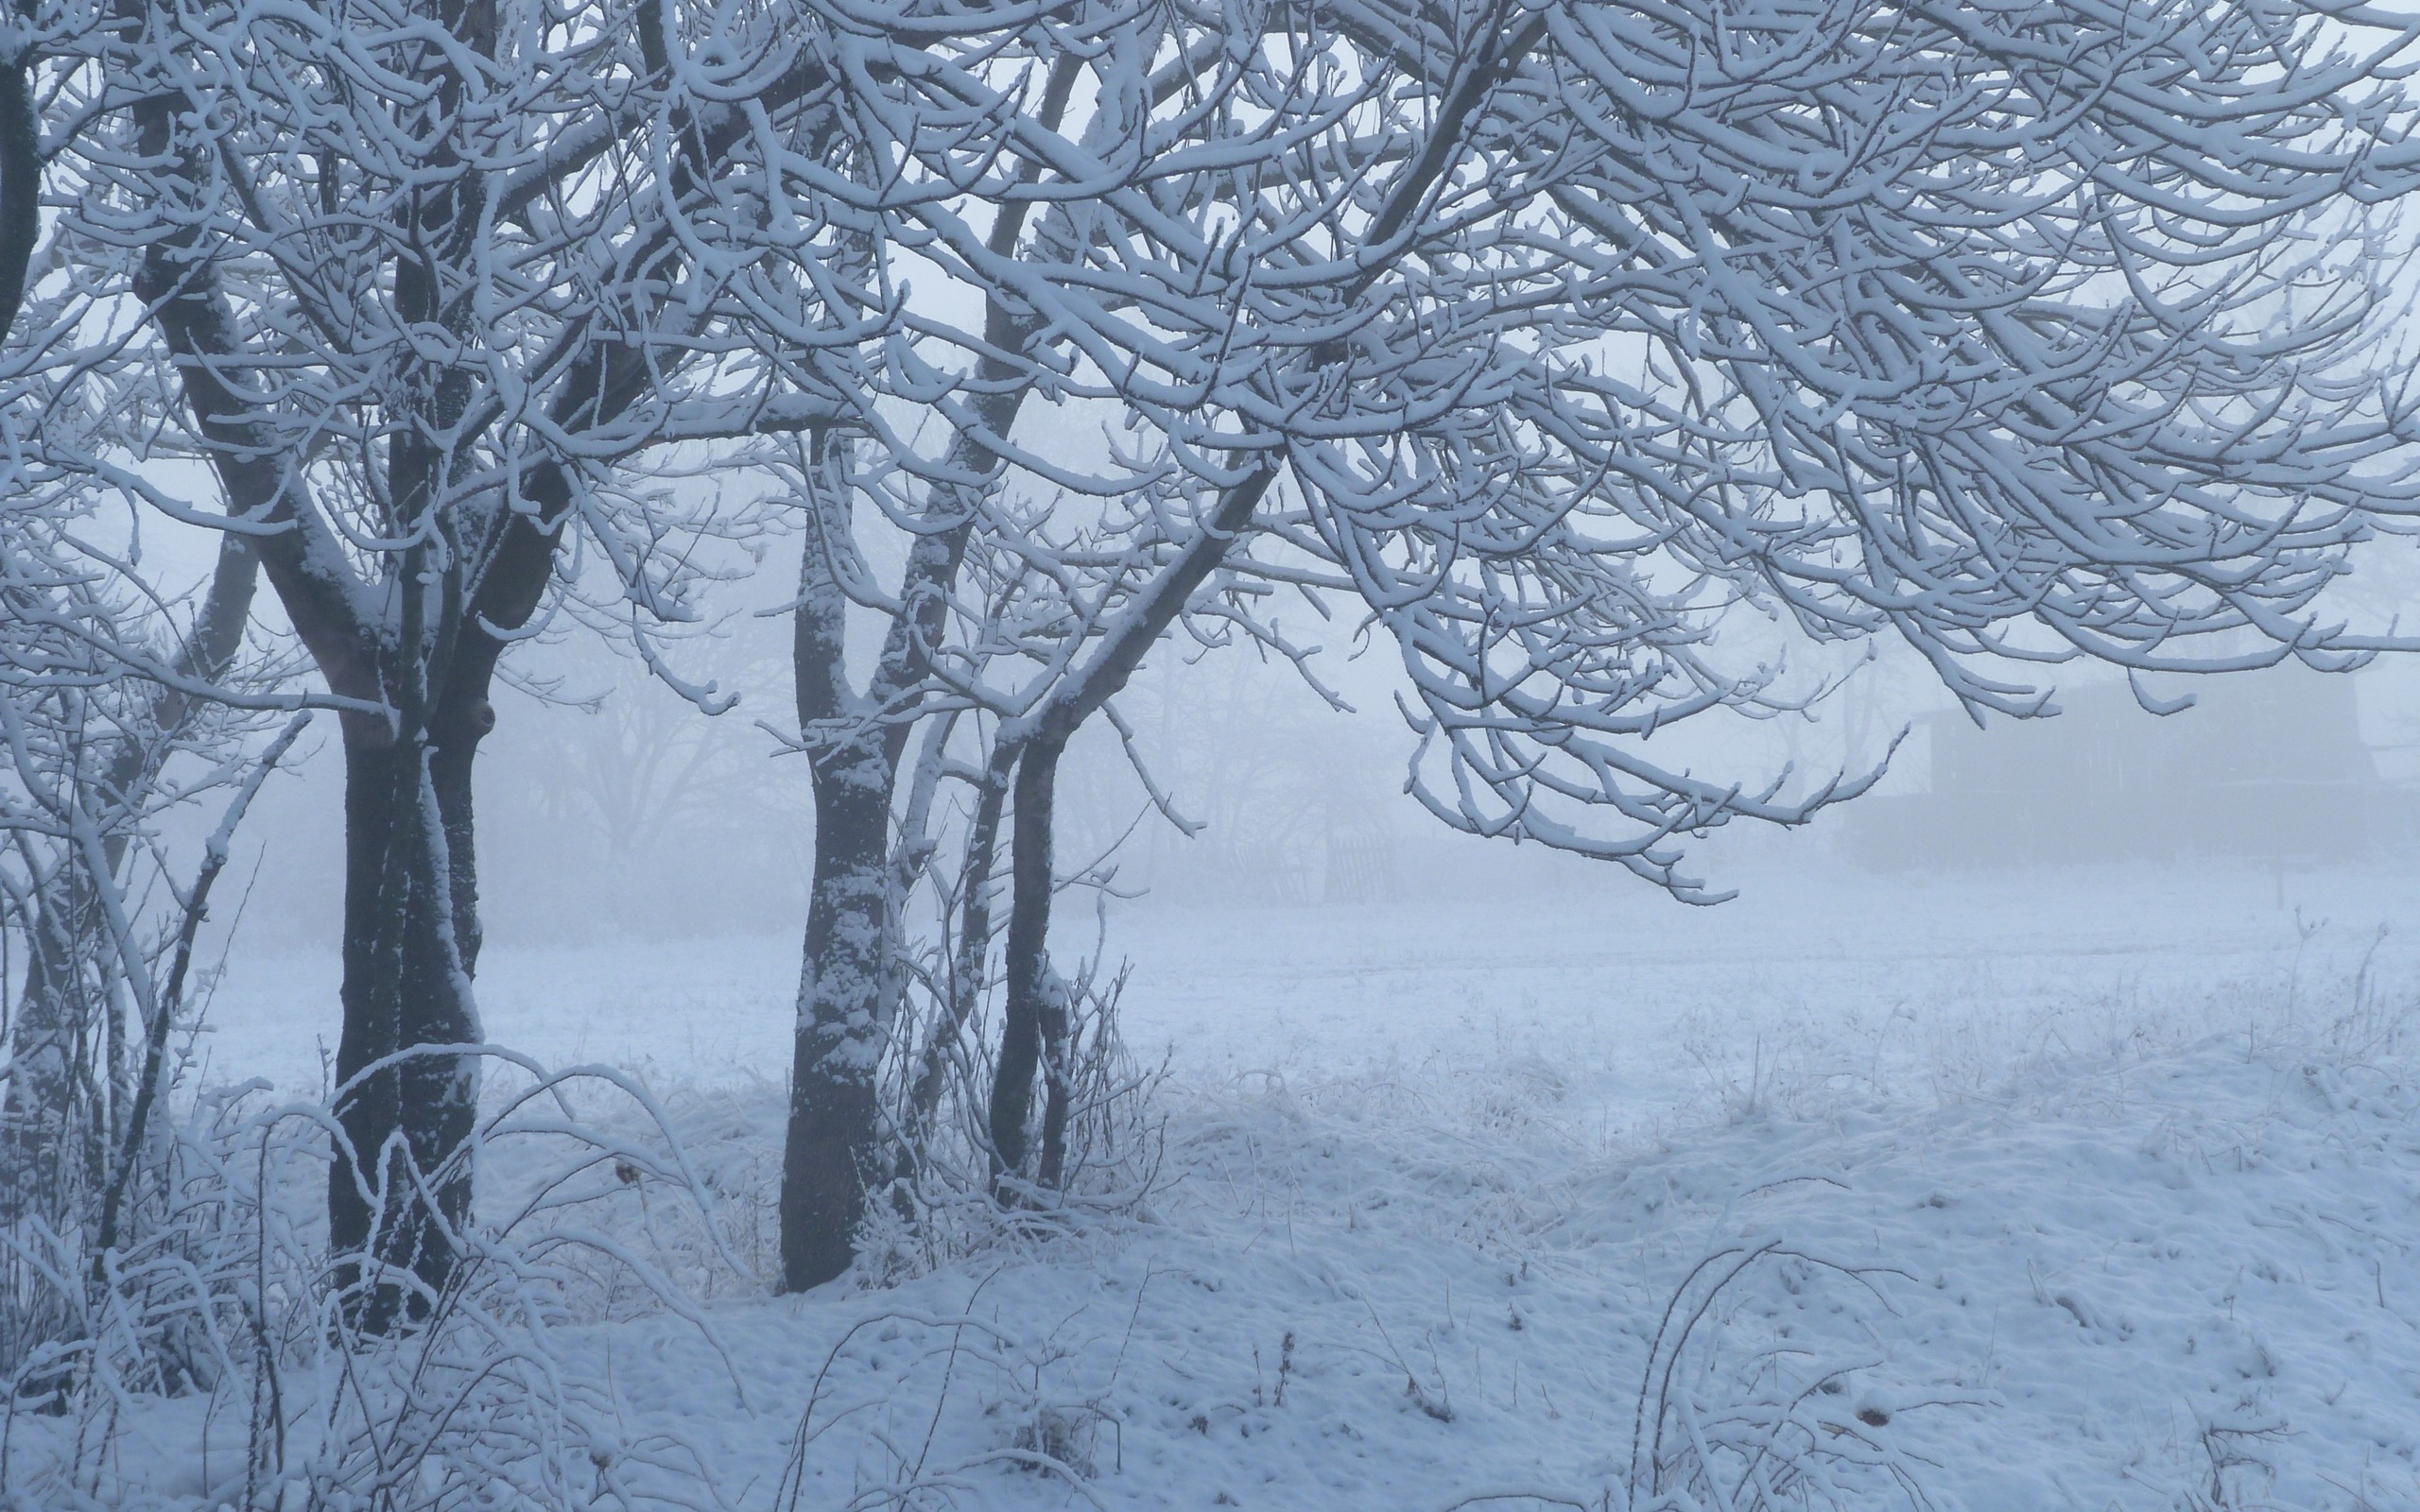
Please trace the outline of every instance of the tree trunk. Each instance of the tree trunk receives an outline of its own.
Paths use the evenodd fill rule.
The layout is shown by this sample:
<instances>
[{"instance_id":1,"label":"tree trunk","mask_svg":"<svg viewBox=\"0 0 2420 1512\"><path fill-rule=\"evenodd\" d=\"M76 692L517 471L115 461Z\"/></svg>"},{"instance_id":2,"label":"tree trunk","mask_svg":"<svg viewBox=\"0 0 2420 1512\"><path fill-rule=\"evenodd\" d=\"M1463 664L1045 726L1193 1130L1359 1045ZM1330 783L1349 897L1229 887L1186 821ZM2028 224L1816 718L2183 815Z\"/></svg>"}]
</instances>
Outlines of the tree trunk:
<instances>
[{"instance_id":1,"label":"tree trunk","mask_svg":"<svg viewBox=\"0 0 2420 1512\"><path fill-rule=\"evenodd\" d=\"M85 1100L91 1053L99 1017L88 968L95 952L93 904L79 858L68 857L49 875L29 930L23 988L10 1032L5 1109L0 1111L0 1221L36 1215L58 1227L66 1222L82 1185L77 1178L79 1147L100 1112Z\"/></svg>"},{"instance_id":2,"label":"tree trunk","mask_svg":"<svg viewBox=\"0 0 2420 1512\"><path fill-rule=\"evenodd\" d=\"M1042 1125L1042 1143L1035 1178L1045 1190L1061 1190L1064 1184L1067 1129L1072 1098L1071 1027L1071 999L1069 986L1046 965L1046 990L1038 1011L1046 1100Z\"/></svg>"},{"instance_id":3,"label":"tree trunk","mask_svg":"<svg viewBox=\"0 0 2420 1512\"><path fill-rule=\"evenodd\" d=\"M890 801L896 763L871 734L815 760L814 884L810 899L792 1069L790 1120L785 1154L780 1229L785 1290L802 1291L842 1275L853 1262L855 1230L864 1215L866 1187L879 1159L876 1077L886 1032L898 991L890 857Z\"/></svg>"},{"instance_id":4,"label":"tree trunk","mask_svg":"<svg viewBox=\"0 0 2420 1512\"><path fill-rule=\"evenodd\" d=\"M934 498L930 524L909 548L900 595L873 677L862 697L848 687L841 558L853 548L847 443L828 434L817 436L809 476L810 505L794 634L793 665L802 736L813 743L818 726L847 719L856 727L814 762L818 833L796 1035L780 1221L786 1291L799 1291L838 1278L853 1261L855 1231L864 1216L867 1180L879 1171L881 1128L874 1079L899 992L896 904L889 878L890 805L921 686L946 630L947 605L985 488L948 489ZM1001 356L986 355L977 366L987 389L973 401L984 433L1007 436L1031 388L1030 377ZM993 299L986 303L985 340L999 352L1024 352L1037 338L1041 322ZM1054 60L1038 112L1046 129L1057 129L1081 67L1071 54ZM966 474L995 475L1003 462L977 433L960 433L948 452L952 466ZM986 240L996 253L1013 255L1033 201L1004 204ZM1023 177L1033 182L1039 166L1028 163ZM854 954L883 952L878 964Z\"/></svg>"},{"instance_id":5,"label":"tree trunk","mask_svg":"<svg viewBox=\"0 0 2420 1512\"><path fill-rule=\"evenodd\" d=\"M1041 1181L1053 1185L1063 1176L1069 1008L1065 987L1049 966L1046 945L1053 889L1052 825L1057 765L1067 742L1080 726L1123 689L1149 651L1183 611L1191 595L1221 563L1275 478L1274 465L1263 464L1225 490L1201 527L1173 560L1137 592L1090 661L1058 683L1046 701L1024 716L1028 733L1016 778L1012 836L1011 913L1005 963L1007 1001L990 1116L996 1195L1007 1197L1006 1178L1016 1176L1024 1163L1034 1075L1048 1044L1052 1081L1050 1106L1046 1108Z\"/></svg>"},{"instance_id":6,"label":"tree trunk","mask_svg":"<svg viewBox=\"0 0 2420 1512\"><path fill-rule=\"evenodd\" d=\"M469 981L477 943L468 780L476 734L451 746L421 738L392 739L381 722L350 715L345 722L347 864L341 996L345 1018L337 1060L337 1119L347 1140L330 1172L331 1243L345 1284L357 1285L350 1315L357 1328L378 1333L422 1315L450 1277L458 1253L456 1236L469 1217L473 1175L465 1145L475 1127L479 1076L476 1057L460 1052L406 1053L421 1047L476 1043L482 1038Z\"/></svg>"},{"instance_id":7,"label":"tree trunk","mask_svg":"<svg viewBox=\"0 0 2420 1512\"><path fill-rule=\"evenodd\" d=\"M0 67L0 341L9 336L23 304L32 255L40 233L41 127L35 104L30 50Z\"/></svg>"},{"instance_id":8,"label":"tree trunk","mask_svg":"<svg viewBox=\"0 0 2420 1512\"><path fill-rule=\"evenodd\" d=\"M1049 964L1046 947L1052 887L1052 832L1056 769L1063 745L1058 740L1037 739L1027 747L1017 771L1011 833L1011 896L1005 961L1006 995L1002 1040L995 1071L989 1118L995 1194L1007 1199L1007 1181L1020 1175L1025 1164L1034 1076L1043 1056L1046 1022L1056 1000L1059 1021L1064 1021L1063 993Z\"/></svg>"}]
</instances>

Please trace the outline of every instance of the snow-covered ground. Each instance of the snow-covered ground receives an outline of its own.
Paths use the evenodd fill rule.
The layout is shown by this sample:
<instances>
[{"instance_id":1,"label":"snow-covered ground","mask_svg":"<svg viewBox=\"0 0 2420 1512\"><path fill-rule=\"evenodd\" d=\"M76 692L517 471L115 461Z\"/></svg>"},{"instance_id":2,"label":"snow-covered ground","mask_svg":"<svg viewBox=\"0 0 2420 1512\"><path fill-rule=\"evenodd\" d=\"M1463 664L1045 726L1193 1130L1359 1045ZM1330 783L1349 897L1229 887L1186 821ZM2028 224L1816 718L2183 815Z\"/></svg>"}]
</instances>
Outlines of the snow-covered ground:
<instances>
[{"instance_id":1,"label":"snow-covered ground","mask_svg":"<svg viewBox=\"0 0 2420 1512\"><path fill-rule=\"evenodd\" d=\"M1687 910L1618 885L1418 907L1218 913L1137 908L1112 920L1111 949L1137 962L1123 1011L1136 1049L1168 1057L1166 1183L1147 1213L977 1258L890 1289L717 1301L698 1323L660 1313L581 1332L565 1346L612 1405L597 1443L692 1445L728 1503L746 1508L872 1506L914 1472L932 1484L920 1506L1376 1508L1629 1504L1646 1456L1711 1462L1736 1499L1697 1503L1977 1508L2420 1508L2420 876L2271 874L2215 868L1883 880L1848 873L1762 883L1721 910ZM724 1116L698 1124L706 1160L773 1139L796 947L783 939L536 951L496 941L480 975L491 1037L546 1060L622 1063ZM307 1089L334 1023L332 960L241 956L213 1001L212 1061ZM1084 1469L1080 1484L1030 1466L1043 1452Z\"/></svg>"},{"instance_id":2,"label":"snow-covered ground","mask_svg":"<svg viewBox=\"0 0 2420 1512\"><path fill-rule=\"evenodd\" d=\"M1869 1076L1896 1069L1946 1074L2081 1033L2122 1036L2136 1025L2239 1027L2246 1014L2278 1009L2299 946L2308 967L2360 954L2385 924L2378 967L2420 978L2420 875L2390 871L2269 872L2228 863L2192 870L2101 869L1893 877L1833 867L1737 880L1741 895L1718 908L1684 907L1609 869L1571 868L1575 886L1389 907L1204 910L1132 907L1110 919L1107 951L1135 965L1123 1013L1129 1040L1202 1083L1259 1070L1337 1075L1532 1050L1624 1078L1607 1089L1624 1116L1651 1119L1703 1094L1709 1066L1857 1051ZM596 1059L695 1082L785 1074L800 942L789 936L527 947L492 937L477 988L490 1037L553 1064ZM309 1091L337 1038L335 953L250 954L238 948L213 999L203 1050L214 1065ZM1055 936L1063 954L1093 942L1091 922L1071 906Z\"/></svg>"}]
</instances>

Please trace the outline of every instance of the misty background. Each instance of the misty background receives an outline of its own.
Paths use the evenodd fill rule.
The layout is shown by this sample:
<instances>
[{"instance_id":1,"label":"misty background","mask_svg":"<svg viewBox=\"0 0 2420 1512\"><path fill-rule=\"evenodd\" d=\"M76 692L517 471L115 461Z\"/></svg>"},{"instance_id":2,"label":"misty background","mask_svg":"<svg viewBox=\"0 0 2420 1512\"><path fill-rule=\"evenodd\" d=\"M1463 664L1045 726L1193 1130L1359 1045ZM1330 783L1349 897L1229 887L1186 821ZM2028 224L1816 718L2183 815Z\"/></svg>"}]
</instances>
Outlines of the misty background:
<instances>
[{"instance_id":1,"label":"misty background","mask_svg":"<svg viewBox=\"0 0 2420 1512\"><path fill-rule=\"evenodd\" d=\"M1904 648L1799 646L1789 651L1801 686L1830 688L1801 714L1702 717L1653 738L1664 761L1752 782L1785 772L1792 793L1888 763L1876 788L1790 832L1745 821L1685 841L1694 875L1746 895L1814 883L2015 872L2124 891L2112 876L2189 865L2201 878L2237 874L2287 908L2315 868L2392 867L2420 847L2420 662L2392 656L2342 675L2295 667L2135 682L2091 662L2033 668L2058 714L1976 724ZM776 731L795 728L781 564L796 547L775 540L766 566L666 655L680 675L737 699L712 716L665 684L614 629L562 621L515 654L476 778L483 911L492 950L795 935L804 916L814 819L806 765ZM1323 647L1308 668L1342 709L1295 669L1251 647L1164 642L1117 704L1140 761L1193 833L1161 816L1107 721L1081 730L1063 767L1059 820L1062 870L1092 881L1108 915L1446 905L1511 912L1525 899L1595 893L1651 919L1689 909L1616 868L1545 849L1451 833L1404 791L1418 738L1397 711L1388 652L1305 609L1302 639ZM213 910L237 936L231 957L334 950L341 903L341 772L332 722L321 722L258 799L236 843L242 907ZM2373 542L2338 595L2346 617L2387 625L2420 595L2420 555L2411 541Z\"/></svg>"}]
</instances>

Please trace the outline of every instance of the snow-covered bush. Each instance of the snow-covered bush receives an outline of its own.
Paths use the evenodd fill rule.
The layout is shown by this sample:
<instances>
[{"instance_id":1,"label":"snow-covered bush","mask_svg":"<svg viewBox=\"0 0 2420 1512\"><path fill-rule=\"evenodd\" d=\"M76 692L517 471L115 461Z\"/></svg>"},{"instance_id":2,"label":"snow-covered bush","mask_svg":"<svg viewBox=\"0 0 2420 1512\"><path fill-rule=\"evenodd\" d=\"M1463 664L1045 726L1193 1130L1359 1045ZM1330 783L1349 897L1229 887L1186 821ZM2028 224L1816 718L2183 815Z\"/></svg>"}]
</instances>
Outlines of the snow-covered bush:
<instances>
[{"instance_id":1,"label":"snow-covered bush","mask_svg":"<svg viewBox=\"0 0 2420 1512\"><path fill-rule=\"evenodd\" d=\"M0 964L23 954L21 978L0 966L0 992L18 993L0 1080L0 1361L24 1361L37 1397L49 1389L48 1366L84 1350L115 1351L136 1335L168 1344L168 1353L133 1369L175 1383L202 1366L179 1342L124 1315L127 1305L147 1318L164 1290L181 1292L195 1251L222 1229L212 1202L193 1203L180 1186L192 1176L154 1112L170 1074L170 1041L190 1024L196 935L247 804L304 727L299 717L253 762L238 757L229 721L112 673L108 663L28 654L28 603L20 593L0 664L0 728L9 757L0 773ZM229 781L238 787L188 886L178 887L153 829L162 815L199 789ZM134 1288L121 1302L87 1307L70 1278L107 1292L116 1272ZM161 772L169 755L202 756L210 765L169 782Z\"/></svg>"},{"instance_id":2,"label":"snow-covered bush","mask_svg":"<svg viewBox=\"0 0 2420 1512\"><path fill-rule=\"evenodd\" d=\"M896 1281L988 1249L1063 1234L1093 1221L1138 1216L1166 1178L1164 1124L1153 1098L1166 1071L1136 1060L1120 1033L1117 1007L1126 974L1104 977L1090 964L1067 987L1065 1163L1056 1182L1038 1181L1021 1172L998 1173L988 1120L997 1040L990 1026L991 993L978 993L969 1020L952 1031L943 994L918 989L909 1000L925 1010L909 1019L923 1030L891 1035L879 1084L901 1157L885 1201L872 1204L859 1241L860 1273L880 1281ZM1038 1106L1028 1111L1037 1124L1047 1109Z\"/></svg>"},{"instance_id":3,"label":"snow-covered bush","mask_svg":"<svg viewBox=\"0 0 2420 1512\"><path fill-rule=\"evenodd\" d=\"M478 1159L500 1177L510 1204L455 1237L466 1260L440 1293L419 1292L410 1271L327 1252L320 1204L336 1122L325 1103L276 1100L257 1082L206 1095L167 1134L167 1207L135 1245L93 1259L67 1236L27 1221L0 1233L11 1310L60 1319L50 1340L12 1358L0 1433L0 1505L55 1508L294 1507L395 1512L453 1507L713 1506L704 1460L675 1436L618 1433L611 1383L565 1365L562 1332L586 1318L647 1308L706 1322L664 1259L694 1263L701 1248L728 1270L738 1266L705 1216L708 1193L681 1152L664 1111L633 1081L593 1068L557 1075L496 1052L526 1081L491 1101L462 1159ZM411 1326L380 1337L358 1329L363 1291L401 1289Z\"/></svg>"},{"instance_id":4,"label":"snow-covered bush","mask_svg":"<svg viewBox=\"0 0 2420 1512\"><path fill-rule=\"evenodd\" d=\"M891 1310L862 1319L841 1335L821 1363L794 1433L773 1503L776 1512L803 1512L820 1440L847 1425L856 1466L845 1512L932 1512L986 1505L987 1478L1004 1469L1051 1476L1098 1504L1087 1483L1096 1473L1115 1468L1123 1428L1112 1398L1124 1350L1104 1370L1091 1349L1046 1332L1039 1338L973 1311L983 1288L978 1284L961 1314ZM938 1442L942 1422L961 1402L994 1425L988 1441L973 1449ZM838 1389L835 1365L851 1354L889 1361L851 1392Z\"/></svg>"},{"instance_id":5,"label":"snow-covered bush","mask_svg":"<svg viewBox=\"0 0 2420 1512\"><path fill-rule=\"evenodd\" d=\"M1781 1512L1785 1509L1927 1507L1922 1466L1880 1430L1900 1412L1946 1402L1900 1403L1861 1378L1888 1363L1873 1356L1834 1355L1824 1347L1837 1341L1788 1337L1752 1294L1771 1290L1791 1299L1828 1283L1861 1293L1868 1305L1889 1309L1882 1287L1895 1273L1837 1263L1775 1238L1722 1248L1703 1258L1672 1294L1658 1323L1639 1391L1627 1482L1630 1507L1656 1512Z\"/></svg>"}]
</instances>

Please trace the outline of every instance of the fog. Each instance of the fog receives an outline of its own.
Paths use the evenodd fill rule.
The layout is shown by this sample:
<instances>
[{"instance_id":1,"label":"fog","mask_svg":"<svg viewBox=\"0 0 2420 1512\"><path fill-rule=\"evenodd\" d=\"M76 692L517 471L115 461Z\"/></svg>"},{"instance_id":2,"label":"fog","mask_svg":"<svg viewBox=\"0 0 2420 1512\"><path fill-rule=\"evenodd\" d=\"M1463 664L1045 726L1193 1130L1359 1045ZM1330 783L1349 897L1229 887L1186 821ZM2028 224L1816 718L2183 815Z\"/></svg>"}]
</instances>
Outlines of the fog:
<instances>
[{"instance_id":1,"label":"fog","mask_svg":"<svg viewBox=\"0 0 2420 1512\"><path fill-rule=\"evenodd\" d=\"M2393 656L2342 675L2286 668L2140 685L2089 663L2038 669L2057 713L2028 720L1962 712L1911 656L1838 652L1806 651L1833 689L1801 713L1753 720L1718 713L1653 737L1664 762L1754 785L1786 771L1793 792L1881 766L1876 788L1789 831L1746 821L1682 840L1692 873L1719 892L1790 886L1829 877L2096 870L2192 863L2274 880L2325 866L2389 863L2420 843L2420 665ZM1296 909L1449 902L1512 911L1528 899L1583 892L1652 897L1655 889L1616 868L1547 850L1449 831L1404 791L1418 740L1396 708L1400 671L1340 626L1305 676L1252 648L1165 643L1118 702L1132 749L1106 721L1081 730L1062 775L1060 870L1089 883L1083 912ZM795 934L804 919L815 818L804 757L792 750L787 620L742 602L669 650L682 675L736 700L712 715L670 688L618 637L569 623L520 649L476 777L482 905L490 950ZM240 923L240 951L333 951L341 912L341 766L332 721L321 723L262 794L239 836ZM2363 576L2364 611L2397 603ZM1152 801L1138 762L1184 827ZM2193 706L2152 713L2184 693Z\"/></svg>"},{"instance_id":2,"label":"fog","mask_svg":"<svg viewBox=\"0 0 2420 1512\"><path fill-rule=\"evenodd\" d=\"M0 95L0 1512L2367 1512L2420 1503L2420 344L2413 341L2420 22L2363 8L2259 3L1155 6L473 4L22 7Z\"/></svg>"},{"instance_id":3,"label":"fog","mask_svg":"<svg viewBox=\"0 0 2420 1512\"><path fill-rule=\"evenodd\" d=\"M1165 640L1060 767L1053 948L1072 976L1115 980L1115 1147L1074 1218L992 1203L979 1156L957 1178L969 1194L911 1253L872 1215L866 1272L801 1299L768 1300L816 818L791 685L793 536L724 542L697 620L644 632L573 599L512 652L475 776L489 1104L510 1106L534 1066L566 1073L563 1112L637 1103L588 1202L747 1327L710 1357L611 1342L662 1318L608 1287L600 1357L577 1366L705 1437L731 1420L756 1486L788 1443L714 1397L731 1360L794 1409L801 1361L822 1359L849 1413L948 1410L952 1383L845 1348L958 1316L1045 1322L997 1356L1034 1400L1111 1401L1166 1477L1327 1483L1342 1444L1388 1443L1339 1503L1389 1508L1552 1463L1583 1479L1639 1416L1628 1381L1663 1348L1652 1322L1710 1263L1786 1250L1805 1263L1706 1326L1727 1339L1825 1336L1868 1431L1900 1423L1933 1505L2010 1506L2008 1485L2091 1476L2113 1506L2191 1506L2206 1486L2331 1486L2411 1458L2406 1372L2371 1365L2420 1348L2399 1265L2420 1242L2409 1172L2420 840L2420 658L2135 679L2083 659L2000 667L2043 696L2036 718L1961 708L1930 664L1893 644L1809 644L1743 609L1720 627L1726 664L1778 667L1779 709L1691 716L1638 742L1666 768L1795 799L1877 780L1791 829L1745 820L1671 838L1712 903L1687 904L1615 865L1447 828L1406 789L1422 751L1391 639L1305 605L1281 621L1302 665L1189 624ZM222 1106L308 1109L330 1093L339 1017L345 777L335 720L323 714L253 803L204 936L204 987L179 1047L180 1091L205 1122ZM2358 628L2392 631L2420 608L2408 541L2360 547L2326 610ZM317 1135L244 1154L286 1159L289 1209L320 1199ZM164 826L172 876L188 867L223 791L212 789ZM171 594L201 573L201 539L164 529L149 544ZM494 1190L546 1190L543 1161L481 1146ZM2209 1466L2216 1434L2272 1435L2283 1447ZM1003 1435L994 1392L958 1430L980 1453ZM943 855L968 824L964 782L942 787ZM1120 1450L1093 1448L1080 1484L1117 1485ZM978 1032L959 1108L978 1108L990 1040ZM908 948L952 925L920 892ZM626 1158L651 1138L685 1174L673 1179ZM1979 1402L2005 1453L1964 1452ZM860 678L883 627L869 613L852 626ZM874 573L895 577L902 541L872 533ZM2406 1480L2348 1505L2413 1504ZM706 1217L666 1221L684 1192ZM1712 1400L1754 1391L1709 1376Z\"/></svg>"},{"instance_id":4,"label":"fog","mask_svg":"<svg viewBox=\"0 0 2420 1512\"><path fill-rule=\"evenodd\" d=\"M607 1287L571 1377L629 1393L632 1418L735 1440L752 1488L788 1464L788 1414L816 1412L828 1370L843 1413L954 1413L969 1454L1041 1441L1018 1422L1091 1402L1083 1483L1116 1488L1129 1431L1136 1472L1204 1492L1182 1504L1402 1507L1555 1466L1582 1480L1639 1420L1634 1380L1658 1356L1654 1321L1709 1263L1783 1246L1806 1262L1707 1325L1755 1372L1815 1332L1871 1431L1895 1423L1935 1506L2083 1505L2008 1485L2089 1479L2108 1506L2201 1505L2220 1432L2284 1444L2223 1464L2226 1486L2311 1486L2412 1462L2406 1369L2420 1332L2399 1269L2420 1239L2410 1177L2412 1021L2420 1001L2420 658L2136 679L2082 658L1996 667L2043 695L2037 718L1961 708L1923 659L1889 642L1824 645L1740 606L1720 627L1724 666L1778 668L1779 709L1690 716L1635 743L1666 768L1794 799L1878 780L1793 829L1746 820L1670 838L1713 903L1687 904L1615 865L1447 828L1406 789L1421 752L1392 638L1304 602L1270 618L1308 653L1300 666L1195 623L1164 639L1060 767L1053 951L1069 976L1115 980L1115 1149L1066 1210L994 1206L978 1144L919 1250L872 1219L864 1271L802 1297L769 1298L816 814L790 678L796 535L772 528L703 553L717 582L690 624L643 627L568 596L510 657L475 775L488 1107L509 1107L542 1066L618 1153L578 1198L741 1328L692 1355L634 1290ZM203 985L178 1043L178 1095L205 1123L223 1106L290 1110L330 1102L339 1022L345 778L336 719L323 713L251 806L203 935ZM888 1353L845 1349L954 1318L1030 1323L976 1408ZM2410 542L2368 542L2321 616L2378 632L2420 616ZM242 1152L285 1160L288 1211L312 1212L326 1185L315 1134ZM478 1155L500 1209L557 1177L501 1140ZM160 528L146 544L171 597L201 576L207 539ZM166 876L186 877L223 785L169 816ZM1280 1486L1331 1481L1353 1459L1340 1497L1214 1498L1240 1464ZM977 1019L959 1108L979 1108L996 1020ZM942 786L942 865L966 833L970 784ZM774 1408L735 1415L718 1394L731 1360ZM918 892L911 952L954 927ZM894 581L905 542L873 530L869 567ZM884 627L866 612L850 627L860 679ZM2349 1506L2420 1504L2408 1475ZM940 1042L933 991L900 1044ZM1981 1410L2004 1452L1966 1452ZM288 629L265 602L260 644L285 647ZM832 1484L861 1472L832 1434ZM1710 1400L1754 1393L1709 1375ZM950 753L977 760L974 720Z\"/></svg>"}]
</instances>

